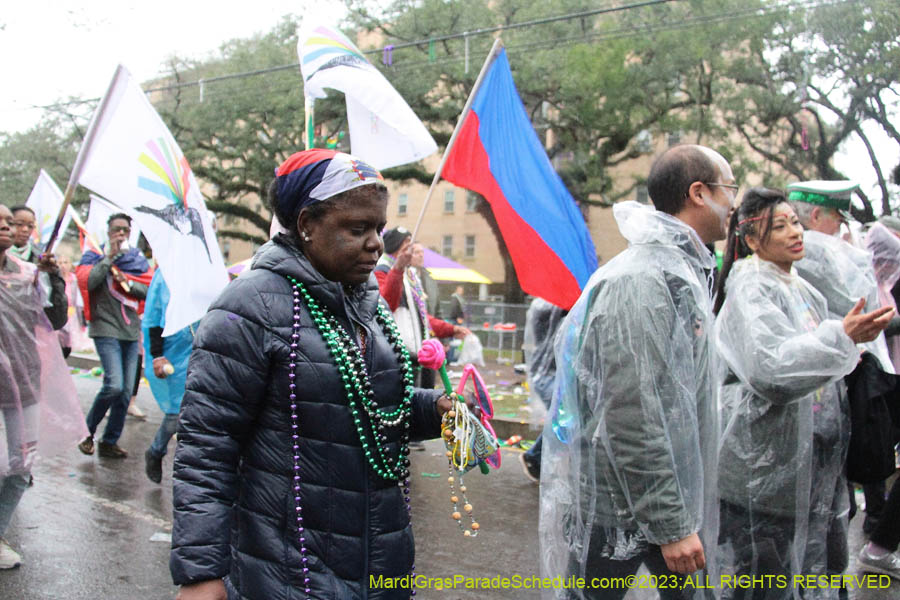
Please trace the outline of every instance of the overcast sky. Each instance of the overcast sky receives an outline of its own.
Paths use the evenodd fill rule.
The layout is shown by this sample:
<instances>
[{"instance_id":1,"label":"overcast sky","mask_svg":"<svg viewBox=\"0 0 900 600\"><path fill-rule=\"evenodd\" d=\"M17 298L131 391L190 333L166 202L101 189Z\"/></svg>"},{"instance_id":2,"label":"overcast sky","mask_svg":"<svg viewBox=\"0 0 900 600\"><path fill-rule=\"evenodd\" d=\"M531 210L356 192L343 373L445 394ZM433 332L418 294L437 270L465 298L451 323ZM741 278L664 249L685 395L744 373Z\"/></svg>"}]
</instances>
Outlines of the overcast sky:
<instances>
[{"instance_id":1,"label":"overcast sky","mask_svg":"<svg viewBox=\"0 0 900 600\"><path fill-rule=\"evenodd\" d=\"M200 58L216 51L222 42L269 31L287 14L310 16L326 25L335 25L344 5L333 0L254 0L247 2L228 2L204 0L158 0L139 2L132 0L34 0L14 1L5 2L0 18L0 54L3 58L0 72L0 131L17 131L29 128L40 118L40 112L31 107L46 105L71 96L101 97L108 85L117 64L123 64L139 83L151 80L161 72L163 63L172 55Z\"/></svg>"},{"instance_id":2,"label":"overcast sky","mask_svg":"<svg viewBox=\"0 0 900 600\"><path fill-rule=\"evenodd\" d=\"M70 96L93 98L102 96L117 65L122 62L138 82L150 81L163 71L162 66L169 56L201 58L216 51L223 41L269 31L285 14L295 14L328 25L335 25L343 12L343 3L333 0L256 0L240 3L205 0L155 0L151 2L137 2L133 0L12 0L5 3L0 19L0 54L3 58L0 70L0 131L22 131L39 121L41 112L32 107L47 105ZM858 141L850 141L842 150L834 166L862 182L867 192L873 192L875 180L865 149ZM883 135L875 137L876 151L887 174L900 160L900 150Z\"/></svg>"}]
</instances>

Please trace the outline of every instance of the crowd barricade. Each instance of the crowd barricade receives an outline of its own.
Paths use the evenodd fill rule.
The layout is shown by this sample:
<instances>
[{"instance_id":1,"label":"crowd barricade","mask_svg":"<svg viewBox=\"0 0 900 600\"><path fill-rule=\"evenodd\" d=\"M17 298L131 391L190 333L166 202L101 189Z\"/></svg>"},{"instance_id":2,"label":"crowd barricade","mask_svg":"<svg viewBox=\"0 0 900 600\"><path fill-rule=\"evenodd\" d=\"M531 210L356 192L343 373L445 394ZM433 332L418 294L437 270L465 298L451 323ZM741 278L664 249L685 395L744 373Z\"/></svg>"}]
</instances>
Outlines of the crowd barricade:
<instances>
[{"instance_id":1,"label":"crowd barricade","mask_svg":"<svg viewBox=\"0 0 900 600\"><path fill-rule=\"evenodd\" d=\"M491 355L496 355L498 362L509 363L518 363L524 360L521 354L525 321L528 304L514 304L497 301L485 301L473 300L467 302L468 326L479 339L485 351ZM440 301L440 316L448 315L451 307L449 301Z\"/></svg>"}]
</instances>

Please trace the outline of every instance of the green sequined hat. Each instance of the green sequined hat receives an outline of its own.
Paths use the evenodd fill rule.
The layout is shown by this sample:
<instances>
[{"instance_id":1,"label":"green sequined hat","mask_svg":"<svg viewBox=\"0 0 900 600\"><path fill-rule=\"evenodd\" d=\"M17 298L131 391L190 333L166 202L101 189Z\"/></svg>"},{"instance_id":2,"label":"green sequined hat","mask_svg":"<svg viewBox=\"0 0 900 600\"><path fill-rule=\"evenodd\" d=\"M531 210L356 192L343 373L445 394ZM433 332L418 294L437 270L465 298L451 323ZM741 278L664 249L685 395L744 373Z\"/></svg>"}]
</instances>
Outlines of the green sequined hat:
<instances>
[{"instance_id":1,"label":"green sequined hat","mask_svg":"<svg viewBox=\"0 0 900 600\"><path fill-rule=\"evenodd\" d=\"M817 180L792 183L787 186L788 200L794 202L802 202L836 209L846 220L850 220L850 194L860 186L856 183L848 180L832 181Z\"/></svg>"}]
</instances>

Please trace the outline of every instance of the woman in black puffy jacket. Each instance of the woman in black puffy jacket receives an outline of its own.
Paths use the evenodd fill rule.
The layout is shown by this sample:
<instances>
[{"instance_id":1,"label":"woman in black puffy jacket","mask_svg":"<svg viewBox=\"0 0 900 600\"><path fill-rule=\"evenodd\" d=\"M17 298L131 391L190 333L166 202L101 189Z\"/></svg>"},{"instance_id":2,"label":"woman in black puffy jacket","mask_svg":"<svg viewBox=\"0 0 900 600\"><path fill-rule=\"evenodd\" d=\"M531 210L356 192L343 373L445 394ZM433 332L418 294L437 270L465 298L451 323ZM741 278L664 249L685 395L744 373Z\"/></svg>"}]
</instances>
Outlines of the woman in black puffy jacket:
<instances>
[{"instance_id":1,"label":"woman in black puffy jacket","mask_svg":"<svg viewBox=\"0 0 900 600\"><path fill-rule=\"evenodd\" d=\"M413 569L414 547L409 508L408 442L440 435L440 417L451 405L438 391L413 389L409 357L380 298L373 270L384 248L379 234L386 221L387 190L378 171L348 155L323 149L292 154L278 169L269 193L270 205L287 231L258 250L251 270L228 286L202 321L195 338L179 425L175 460L173 548L169 563L175 584L182 585L179 598L245 599L249 600L409 598L411 589L371 585L373 580L406 577Z\"/></svg>"}]
</instances>

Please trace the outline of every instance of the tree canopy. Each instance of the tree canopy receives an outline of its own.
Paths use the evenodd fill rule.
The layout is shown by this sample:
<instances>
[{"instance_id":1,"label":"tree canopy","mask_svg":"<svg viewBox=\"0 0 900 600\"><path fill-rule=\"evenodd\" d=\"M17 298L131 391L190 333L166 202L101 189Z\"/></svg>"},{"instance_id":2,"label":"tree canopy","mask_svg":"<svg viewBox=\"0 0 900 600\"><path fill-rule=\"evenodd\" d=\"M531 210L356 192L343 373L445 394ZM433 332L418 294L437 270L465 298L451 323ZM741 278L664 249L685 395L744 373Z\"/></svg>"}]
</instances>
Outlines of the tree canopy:
<instances>
[{"instance_id":1,"label":"tree canopy","mask_svg":"<svg viewBox=\"0 0 900 600\"><path fill-rule=\"evenodd\" d=\"M561 176L579 202L609 204L630 193L642 181L639 173L629 182L614 174L617 166L656 149L645 140L668 136L713 146L731 159L739 178L755 175L769 185L780 186L788 179L830 179L859 177L835 164L835 156L849 136L857 134L869 151L872 168L881 184L881 213L890 211L891 191L864 123L876 123L900 146L896 127L900 26L896 5L888 0L834 1L799 4L754 0L694 0L591 14L582 2L555 0L538 4L520 0L485 3L477 1L397 0L373 12L371 1L345 0L355 26L381 33L385 44L397 44L392 65L381 68L443 143L463 104L494 32L453 38L450 34L483 30L488 25L500 25L520 95ZM875 217L869 197L861 193L864 221ZM470 58L470 70L464 71L466 45ZM549 15L577 15L551 21ZM407 46L416 40L438 40Z\"/></svg>"},{"instance_id":2,"label":"tree canopy","mask_svg":"<svg viewBox=\"0 0 900 600\"><path fill-rule=\"evenodd\" d=\"M617 166L659 150L647 141L669 136L714 147L730 158L740 180L753 176L775 187L791 179L860 177L834 160L843 143L855 136L862 140L879 184L879 199L861 195L864 209L857 215L865 220L892 210L895 174L877 158L885 151L870 138L875 128L900 148L897 118L900 69L900 16L894 0L822 0L800 3L765 0L692 0L610 9L592 8L580 0L550 0L538 4L527 0L397 0L380 5L367 0L344 0L350 14L344 32L364 32L360 46L421 117L441 147L446 144L494 36L503 36L520 96L557 169L579 204L609 204L631 193L645 174L620 175ZM168 63L166 79L143 84L191 163L211 210L231 217L218 235L264 241L271 215L259 206L276 164L303 145L303 92L296 52L296 20L287 17L265 35L223 42L215 58L201 61L174 58ZM65 182L86 123L85 105L63 104L29 132L0 135L0 189L6 204L24 199L42 166L61 184ZM336 93L316 103L316 119L324 136L347 130L342 96ZM429 182L432 175L419 164L386 170L385 177ZM335 139L338 148L350 150L350 139ZM382 62L382 47L390 45L394 52ZM251 227L233 227L236 218Z\"/></svg>"}]
</instances>

